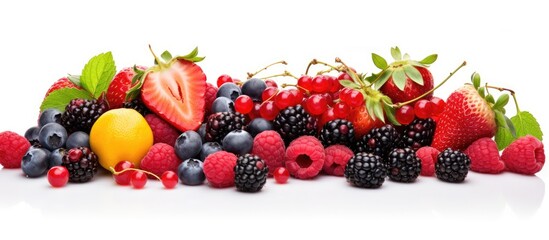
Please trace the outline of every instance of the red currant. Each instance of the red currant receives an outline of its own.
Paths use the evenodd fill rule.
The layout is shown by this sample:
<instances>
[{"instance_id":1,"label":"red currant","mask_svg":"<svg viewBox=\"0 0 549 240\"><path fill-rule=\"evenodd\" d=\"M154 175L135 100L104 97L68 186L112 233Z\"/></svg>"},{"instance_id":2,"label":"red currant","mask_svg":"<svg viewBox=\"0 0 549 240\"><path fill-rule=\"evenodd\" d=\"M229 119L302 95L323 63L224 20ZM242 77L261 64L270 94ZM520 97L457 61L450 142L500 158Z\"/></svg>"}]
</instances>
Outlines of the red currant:
<instances>
[{"instance_id":1,"label":"red currant","mask_svg":"<svg viewBox=\"0 0 549 240\"><path fill-rule=\"evenodd\" d=\"M293 95L293 99L294 101L291 106L293 106L297 105L301 103L304 97L304 94L300 91L297 89L290 89L289 92Z\"/></svg>"},{"instance_id":2,"label":"red currant","mask_svg":"<svg viewBox=\"0 0 549 240\"><path fill-rule=\"evenodd\" d=\"M350 91L352 91L353 90L348 88L344 88L340 90L338 96L339 94L339 98L342 102L349 103Z\"/></svg>"},{"instance_id":3,"label":"red currant","mask_svg":"<svg viewBox=\"0 0 549 240\"><path fill-rule=\"evenodd\" d=\"M241 80L239 79L233 79L233 81L232 82L237 85L240 86L243 84Z\"/></svg>"},{"instance_id":4,"label":"red currant","mask_svg":"<svg viewBox=\"0 0 549 240\"><path fill-rule=\"evenodd\" d=\"M282 90L275 96L274 101L275 104L278 109L284 109L290 106L294 103L293 95L287 90Z\"/></svg>"},{"instance_id":5,"label":"red currant","mask_svg":"<svg viewBox=\"0 0 549 240\"><path fill-rule=\"evenodd\" d=\"M171 171L167 171L163 173L161 177L161 181L165 188L170 189L174 189L178 182L178 176L175 172Z\"/></svg>"},{"instance_id":6,"label":"red currant","mask_svg":"<svg viewBox=\"0 0 549 240\"><path fill-rule=\"evenodd\" d=\"M316 94L314 95L313 95L308 98L306 103L308 112L312 115L320 115L326 111L328 107L328 105L327 100L323 97L320 95Z\"/></svg>"},{"instance_id":7,"label":"red currant","mask_svg":"<svg viewBox=\"0 0 549 240\"><path fill-rule=\"evenodd\" d=\"M252 110L248 115L250 118L252 120L256 118L257 118L261 117L260 113L261 103L256 102L255 101L254 106Z\"/></svg>"},{"instance_id":8,"label":"red currant","mask_svg":"<svg viewBox=\"0 0 549 240\"><path fill-rule=\"evenodd\" d=\"M243 114L247 114L251 112L253 109L254 105L253 101L250 96L244 95L240 95L235 101L235 110Z\"/></svg>"},{"instance_id":9,"label":"red currant","mask_svg":"<svg viewBox=\"0 0 549 240\"><path fill-rule=\"evenodd\" d=\"M280 184L283 184L287 182L290 176L289 172L286 168L282 167L279 167L274 170L273 175L276 182Z\"/></svg>"},{"instance_id":10,"label":"red currant","mask_svg":"<svg viewBox=\"0 0 549 240\"><path fill-rule=\"evenodd\" d=\"M54 166L48 171L47 176L48 181L52 187L58 188L66 185L69 179L69 173L67 169L65 167L61 166Z\"/></svg>"},{"instance_id":11,"label":"red currant","mask_svg":"<svg viewBox=\"0 0 549 240\"><path fill-rule=\"evenodd\" d=\"M317 125L318 129L322 129L325 124L330 121L337 119L337 118L335 115L334 109L332 108L328 108L327 110L323 112L319 120Z\"/></svg>"},{"instance_id":12,"label":"red currant","mask_svg":"<svg viewBox=\"0 0 549 240\"><path fill-rule=\"evenodd\" d=\"M342 72L337 78L337 80L352 80L352 79L349 74L345 73L347 72Z\"/></svg>"},{"instance_id":13,"label":"red currant","mask_svg":"<svg viewBox=\"0 0 549 240\"><path fill-rule=\"evenodd\" d=\"M266 80L265 81L266 85L268 86L266 87L273 87L277 88L278 87L277 83L273 80L272 79L268 79Z\"/></svg>"},{"instance_id":14,"label":"red currant","mask_svg":"<svg viewBox=\"0 0 549 240\"><path fill-rule=\"evenodd\" d=\"M261 104L260 113L261 117L267 120L271 121L275 119L279 112L279 110L276 106L273 101L267 101Z\"/></svg>"},{"instance_id":15,"label":"red currant","mask_svg":"<svg viewBox=\"0 0 549 240\"><path fill-rule=\"evenodd\" d=\"M333 103L332 95L329 93L324 93L320 95L324 98L325 98L328 105L329 106L333 106L334 102Z\"/></svg>"},{"instance_id":16,"label":"red currant","mask_svg":"<svg viewBox=\"0 0 549 240\"><path fill-rule=\"evenodd\" d=\"M414 120L415 116L414 109L412 106L406 105L405 105L396 110L395 116L397 121L401 124L403 125L407 125L411 123Z\"/></svg>"},{"instance_id":17,"label":"red currant","mask_svg":"<svg viewBox=\"0 0 549 240\"><path fill-rule=\"evenodd\" d=\"M131 185L136 189L141 189L145 186L147 181L147 177L146 173L142 171L137 170L132 172L130 180Z\"/></svg>"},{"instance_id":18,"label":"red currant","mask_svg":"<svg viewBox=\"0 0 549 240\"><path fill-rule=\"evenodd\" d=\"M433 113L434 107L434 103L424 99L417 101L414 106L415 114L418 118L425 119L431 117Z\"/></svg>"},{"instance_id":19,"label":"red currant","mask_svg":"<svg viewBox=\"0 0 549 240\"><path fill-rule=\"evenodd\" d=\"M314 77L312 83L312 91L316 93L324 93L328 92L331 88L332 82L330 77L322 75L318 75Z\"/></svg>"},{"instance_id":20,"label":"red currant","mask_svg":"<svg viewBox=\"0 0 549 240\"><path fill-rule=\"evenodd\" d=\"M113 176L117 184L120 185L125 186L130 185L130 181L131 175L133 171L129 170L119 174L113 174ZM126 169L130 168L134 168L134 164L132 162L126 161L121 161L116 164L114 168L115 172L120 172Z\"/></svg>"},{"instance_id":21,"label":"red currant","mask_svg":"<svg viewBox=\"0 0 549 240\"><path fill-rule=\"evenodd\" d=\"M364 98L363 94L359 91L353 89L349 91L347 103L352 107L358 107L364 104Z\"/></svg>"},{"instance_id":22,"label":"red currant","mask_svg":"<svg viewBox=\"0 0 549 240\"><path fill-rule=\"evenodd\" d=\"M329 90L330 93L334 93L338 91L343 87L339 82L339 81L336 77L332 76L327 76L331 81L331 86Z\"/></svg>"},{"instance_id":23,"label":"red currant","mask_svg":"<svg viewBox=\"0 0 549 240\"><path fill-rule=\"evenodd\" d=\"M270 100L275 100L272 97L278 93L278 88L274 87L267 87L262 93L262 101L264 102Z\"/></svg>"},{"instance_id":24,"label":"red currant","mask_svg":"<svg viewBox=\"0 0 549 240\"><path fill-rule=\"evenodd\" d=\"M233 79L228 75L224 74L224 75L219 76L217 80L217 86L219 87L225 83L229 82L233 82Z\"/></svg>"},{"instance_id":25,"label":"red currant","mask_svg":"<svg viewBox=\"0 0 549 240\"><path fill-rule=\"evenodd\" d=\"M304 91L305 90L310 91L312 90L313 80L310 76L304 75L298 79L297 84L299 87L300 91Z\"/></svg>"},{"instance_id":26,"label":"red currant","mask_svg":"<svg viewBox=\"0 0 549 240\"><path fill-rule=\"evenodd\" d=\"M342 102L337 102L333 107L335 116L338 118L342 119L346 119L349 116L350 112L350 108L346 103Z\"/></svg>"},{"instance_id":27,"label":"red currant","mask_svg":"<svg viewBox=\"0 0 549 240\"><path fill-rule=\"evenodd\" d=\"M443 112L444 109L446 104L444 100L440 98L436 97L432 97L431 100L432 103L434 104L433 115L438 115Z\"/></svg>"}]
</instances>

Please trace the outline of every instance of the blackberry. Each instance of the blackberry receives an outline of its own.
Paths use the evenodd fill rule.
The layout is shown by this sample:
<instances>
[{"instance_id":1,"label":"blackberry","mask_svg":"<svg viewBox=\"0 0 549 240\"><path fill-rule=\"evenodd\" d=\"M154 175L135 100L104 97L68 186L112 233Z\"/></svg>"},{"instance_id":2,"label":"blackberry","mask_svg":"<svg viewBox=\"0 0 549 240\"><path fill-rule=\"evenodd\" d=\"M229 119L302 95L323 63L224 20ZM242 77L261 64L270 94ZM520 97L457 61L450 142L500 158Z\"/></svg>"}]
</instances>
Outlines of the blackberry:
<instances>
[{"instance_id":1,"label":"blackberry","mask_svg":"<svg viewBox=\"0 0 549 240\"><path fill-rule=\"evenodd\" d=\"M357 187L364 188L379 188L384 182L387 175L387 169L385 164L382 159L378 156L371 153L360 152L355 154L348 162L345 169L344 175L348 182Z\"/></svg>"},{"instance_id":2,"label":"blackberry","mask_svg":"<svg viewBox=\"0 0 549 240\"><path fill-rule=\"evenodd\" d=\"M467 175L470 168L471 159L464 153L458 150L453 150L449 148L439 154L435 166L436 175L440 180L454 183L463 182Z\"/></svg>"},{"instance_id":3,"label":"blackberry","mask_svg":"<svg viewBox=\"0 0 549 240\"><path fill-rule=\"evenodd\" d=\"M392 125L388 124L378 128L374 128L359 141L355 145L354 152L367 152L372 153L382 158L382 159L386 159L388 154L396 145L400 137L400 136L396 129Z\"/></svg>"},{"instance_id":4,"label":"blackberry","mask_svg":"<svg viewBox=\"0 0 549 240\"><path fill-rule=\"evenodd\" d=\"M301 105L295 105L297 106L287 108L279 112L274 121L273 126L276 131L280 134L284 141L287 146L290 142L299 137L306 135L310 135L314 136L316 131L316 119L307 113Z\"/></svg>"},{"instance_id":5,"label":"blackberry","mask_svg":"<svg viewBox=\"0 0 549 240\"><path fill-rule=\"evenodd\" d=\"M81 131L85 132L89 134L91 128L95 122L102 114L108 110L108 107L106 103L102 101L95 100L77 99L73 99L66 107L64 112L61 118L61 123L65 128L69 134L77 131Z\"/></svg>"},{"instance_id":6,"label":"blackberry","mask_svg":"<svg viewBox=\"0 0 549 240\"><path fill-rule=\"evenodd\" d=\"M416 151L420 148L424 146L430 146L432 142L435 130L435 124L434 120L430 118L426 119L419 119L417 118L410 123L410 124L406 126L399 142L401 147L407 147L411 148Z\"/></svg>"},{"instance_id":7,"label":"blackberry","mask_svg":"<svg viewBox=\"0 0 549 240\"><path fill-rule=\"evenodd\" d=\"M410 148L395 148L388 154L388 158L386 163L388 170L388 175L391 180L398 182L411 182L415 181L420 174L422 165L421 166L421 161L416 155L415 151Z\"/></svg>"},{"instance_id":8,"label":"blackberry","mask_svg":"<svg viewBox=\"0 0 549 240\"><path fill-rule=\"evenodd\" d=\"M352 123L346 120L340 119L336 119L326 123L323 127L320 133L320 139L324 146L325 147L332 145L339 144L350 146L355 136L354 131L354 127Z\"/></svg>"},{"instance_id":9,"label":"blackberry","mask_svg":"<svg viewBox=\"0 0 549 240\"><path fill-rule=\"evenodd\" d=\"M65 155L62 160L62 166L66 167L69 172L69 182L81 183L90 181L97 172L98 170L98 158L95 153L86 147L80 147L71 149Z\"/></svg>"},{"instance_id":10,"label":"blackberry","mask_svg":"<svg viewBox=\"0 0 549 240\"><path fill-rule=\"evenodd\" d=\"M137 111L142 115L145 116L151 112L144 104L141 100L139 96L131 101L127 102L124 102L122 106L124 108L128 108L133 109Z\"/></svg>"},{"instance_id":11,"label":"blackberry","mask_svg":"<svg viewBox=\"0 0 549 240\"><path fill-rule=\"evenodd\" d=\"M234 130L243 130L246 125L246 121L245 116L239 113L224 112L221 112L210 115L206 124L206 133L205 138L206 142L217 142L221 143L224 137L230 132Z\"/></svg>"},{"instance_id":12,"label":"blackberry","mask_svg":"<svg viewBox=\"0 0 549 240\"><path fill-rule=\"evenodd\" d=\"M260 191L265 184L269 170L267 165L262 159L255 155L250 154L246 154L238 158L236 166L234 167L235 177L234 179L237 190L244 192L256 192Z\"/></svg>"}]
</instances>

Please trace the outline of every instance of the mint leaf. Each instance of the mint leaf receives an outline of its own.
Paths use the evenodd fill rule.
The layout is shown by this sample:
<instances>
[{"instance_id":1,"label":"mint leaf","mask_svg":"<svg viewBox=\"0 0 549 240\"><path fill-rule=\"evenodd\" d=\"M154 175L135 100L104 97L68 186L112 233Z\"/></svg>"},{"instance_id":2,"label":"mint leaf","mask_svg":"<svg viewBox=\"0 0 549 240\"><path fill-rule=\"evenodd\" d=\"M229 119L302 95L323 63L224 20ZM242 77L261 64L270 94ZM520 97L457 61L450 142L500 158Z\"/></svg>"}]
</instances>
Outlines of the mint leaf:
<instances>
[{"instance_id":1,"label":"mint leaf","mask_svg":"<svg viewBox=\"0 0 549 240\"><path fill-rule=\"evenodd\" d=\"M40 107L41 112L47 109L54 108L64 112L66 105L73 99L79 98L86 99L92 99L92 96L86 91L82 89L68 88L63 88L52 92L45 98Z\"/></svg>"},{"instance_id":2,"label":"mint leaf","mask_svg":"<svg viewBox=\"0 0 549 240\"><path fill-rule=\"evenodd\" d=\"M377 67L382 70L388 67L388 64L386 60L382 57L374 53L372 53L372 59L376 67Z\"/></svg>"},{"instance_id":3,"label":"mint leaf","mask_svg":"<svg viewBox=\"0 0 549 240\"><path fill-rule=\"evenodd\" d=\"M89 60L82 71L82 76L81 74L80 80L82 87L88 91L94 98L98 98L101 94L107 90L116 72L115 63L111 52L107 52L98 55Z\"/></svg>"},{"instance_id":4,"label":"mint leaf","mask_svg":"<svg viewBox=\"0 0 549 240\"><path fill-rule=\"evenodd\" d=\"M515 136L514 138L510 130L505 128L502 126L498 126L498 128L495 137L495 141L497 144L497 146L500 151L504 149L509 145L515 140Z\"/></svg>"},{"instance_id":5,"label":"mint leaf","mask_svg":"<svg viewBox=\"0 0 549 240\"><path fill-rule=\"evenodd\" d=\"M74 75L68 74L68 75L67 79L77 86L81 87L80 78L82 76L78 75Z\"/></svg>"},{"instance_id":6,"label":"mint leaf","mask_svg":"<svg viewBox=\"0 0 549 240\"><path fill-rule=\"evenodd\" d=\"M528 135L532 135L542 141L543 134L541 130L540 126L535 117L530 113L526 111L521 111L515 116L510 119L513 125L516 132L516 137L514 137L510 129L506 129L502 127L498 128L496 136L496 141L500 150L504 149L506 147L518 138Z\"/></svg>"}]
</instances>

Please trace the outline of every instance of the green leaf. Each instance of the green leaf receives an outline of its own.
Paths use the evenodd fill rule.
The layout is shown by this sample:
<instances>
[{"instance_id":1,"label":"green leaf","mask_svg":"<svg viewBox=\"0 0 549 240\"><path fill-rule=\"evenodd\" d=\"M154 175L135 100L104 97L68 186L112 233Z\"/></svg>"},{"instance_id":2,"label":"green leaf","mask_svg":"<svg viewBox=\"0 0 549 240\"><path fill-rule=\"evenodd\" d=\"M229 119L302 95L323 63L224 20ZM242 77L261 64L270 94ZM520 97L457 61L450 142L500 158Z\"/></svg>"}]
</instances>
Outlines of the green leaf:
<instances>
[{"instance_id":1,"label":"green leaf","mask_svg":"<svg viewBox=\"0 0 549 240\"><path fill-rule=\"evenodd\" d=\"M495 100L493 96L494 95L488 94L485 98L486 101L490 103L495 104Z\"/></svg>"},{"instance_id":2,"label":"green leaf","mask_svg":"<svg viewBox=\"0 0 549 240\"><path fill-rule=\"evenodd\" d=\"M434 54L430 55L426 57L422 60L419 62L425 65L429 65L433 63L437 60L438 56L437 54Z\"/></svg>"},{"instance_id":3,"label":"green leaf","mask_svg":"<svg viewBox=\"0 0 549 240\"><path fill-rule=\"evenodd\" d=\"M373 105L373 109L375 116L381 120L381 121L385 123L385 119L383 110L381 102L378 102Z\"/></svg>"},{"instance_id":4,"label":"green leaf","mask_svg":"<svg viewBox=\"0 0 549 240\"><path fill-rule=\"evenodd\" d=\"M400 49L397 47L393 47L395 48L391 48L391 54L394 59L395 60L397 61L402 60L402 55Z\"/></svg>"},{"instance_id":5,"label":"green leaf","mask_svg":"<svg viewBox=\"0 0 549 240\"><path fill-rule=\"evenodd\" d=\"M401 125L397 120L395 114L395 109L388 105L384 103L382 103L384 111L388 119L392 124L396 126L400 126Z\"/></svg>"},{"instance_id":6,"label":"green leaf","mask_svg":"<svg viewBox=\"0 0 549 240\"><path fill-rule=\"evenodd\" d=\"M503 94L499 96L496 102L493 106L492 108L495 109L502 109L506 106L509 101L509 95L507 94Z\"/></svg>"},{"instance_id":7,"label":"green leaf","mask_svg":"<svg viewBox=\"0 0 549 240\"><path fill-rule=\"evenodd\" d=\"M43 111L47 109L54 108L59 110L63 112L68 103L73 99L79 98L86 99L92 99L93 97L86 91L82 89L68 88L63 88L52 92L45 98L40 107L40 111Z\"/></svg>"},{"instance_id":8,"label":"green leaf","mask_svg":"<svg viewBox=\"0 0 549 240\"><path fill-rule=\"evenodd\" d=\"M503 149L513 142L516 139L527 135L531 135L537 138L541 141L543 140L543 133L538 122L534 116L530 113L526 111L521 111L515 116L510 119L512 126L509 126L509 129L499 128L496 134L496 140L499 150ZM513 136L512 131L514 127L517 136Z\"/></svg>"},{"instance_id":9,"label":"green leaf","mask_svg":"<svg viewBox=\"0 0 549 240\"><path fill-rule=\"evenodd\" d=\"M382 70L386 69L388 66L387 61L382 57L374 53L372 53L372 59L376 67L377 67Z\"/></svg>"},{"instance_id":10,"label":"green leaf","mask_svg":"<svg viewBox=\"0 0 549 240\"><path fill-rule=\"evenodd\" d=\"M477 90L479 94L482 98L485 98L486 97L485 92L485 87L479 87L481 88L477 88L479 89Z\"/></svg>"},{"instance_id":11,"label":"green leaf","mask_svg":"<svg viewBox=\"0 0 549 240\"><path fill-rule=\"evenodd\" d=\"M406 81L407 79L403 68L398 68L394 70L392 75L393 79L393 81L399 90L404 91L405 85L406 85Z\"/></svg>"},{"instance_id":12,"label":"green leaf","mask_svg":"<svg viewBox=\"0 0 549 240\"><path fill-rule=\"evenodd\" d=\"M377 80L375 80L375 89L378 90L388 81L391 76L393 72L393 71L388 69L384 71L383 71Z\"/></svg>"},{"instance_id":13,"label":"green leaf","mask_svg":"<svg viewBox=\"0 0 549 240\"><path fill-rule=\"evenodd\" d=\"M471 77L471 82L472 82L475 89L478 89L480 86L481 81L480 76L477 72L474 72Z\"/></svg>"},{"instance_id":14,"label":"green leaf","mask_svg":"<svg viewBox=\"0 0 549 240\"><path fill-rule=\"evenodd\" d=\"M516 138L517 134L516 135L516 130L512 121L506 116L504 116L505 118L505 122L506 120L507 126L508 126L512 136L515 138Z\"/></svg>"},{"instance_id":15,"label":"green leaf","mask_svg":"<svg viewBox=\"0 0 549 240\"><path fill-rule=\"evenodd\" d=\"M70 80L68 81L70 81L77 86L81 87L80 78L82 77L79 75L74 75L68 74L67 78Z\"/></svg>"},{"instance_id":16,"label":"green leaf","mask_svg":"<svg viewBox=\"0 0 549 240\"><path fill-rule=\"evenodd\" d=\"M340 80L339 83L343 86L347 88L353 89L357 89L361 87L356 83L352 81L348 80Z\"/></svg>"},{"instance_id":17,"label":"green leaf","mask_svg":"<svg viewBox=\"0 0 549 240\"><path fill-rule=\"evenodd\" d=\"M495 110L496 120L496 124L497 122L498 127L502 127L508 129L507 122L505 121L505 117L503 113L501 111Z\"/></svg>"},{"instance_id":18,"label":"green leaf","mask_svg":"<svg viewBox=\"0 0 549 240\"><path fill-rule=\"evenodd\" d=\"M80 79L82 87L90 93L94 98L98 98L104 91L106 91L116 72L115 63L111 52L107 52L98 55L89 60L82 71L82 74Z\"/></svg>"},{"instance_id":19,"label":"green leaf","mask_svg":"<svg viewBox=\"0 0 549 240\"><path fill-rule=\"evenodd\" d=\"M178 57L178 58L187 59L185 60L190 60L196 57L197 57L198 53L198 47L196 47L188 54L183 56Z\"/></svg>"},{"instance_id":20,"label":"green leaf","mask_svg":"<svg viewBox=\"0 0 549 240\"><path fill-rule=\"evenodd\" d=\"M515 137L512 135L510 130L503 127L498 127L495 137L495 141L497 144L498 148L500 151L504 149L509 145L515 140Z\"/></svg>"},{"instance_id":21,"label":"green leaf","mask_svg":"<svg viewBox=\"0 0 549 240\"><path fill-rule=\"evenodd\" d=\"M424 85L424 81L422 77L420 72L414 67L410 65L405 65L404 68L404 70L407 76L413 81L422 86Z\"/></svg>"},{"instance_id":22,"label":"green leaf","mask_svg":"<svg viewBox=\"0 0 549 240\"><path fill-rule=\"evenodd\" d=\"M366 108L368 113L374 121L377 119L375 115L374 108L375 103L369 96L366 100Z\"/></svg>"},{"instance_id":23,"label":"green leaf","mask_svg":"<svg viewBox=\"0 0 549 240\"><path fill-rule=\"evenodd\" d=\"M167 51L164 51L161 55L161 57L164 61L169 62L172 58L172 56L170 52L166 50Z\"/></svg>"},{"instance_id":24,"label":"green leaf","mask_svg":"<svg viewBox=\"0 0 549 240\"><path fill-rule=\"evenodd\" d=\"M404 60L410 60L410 55L407 53L405 53L403 57Z\"/></svg>"}]
</instances>

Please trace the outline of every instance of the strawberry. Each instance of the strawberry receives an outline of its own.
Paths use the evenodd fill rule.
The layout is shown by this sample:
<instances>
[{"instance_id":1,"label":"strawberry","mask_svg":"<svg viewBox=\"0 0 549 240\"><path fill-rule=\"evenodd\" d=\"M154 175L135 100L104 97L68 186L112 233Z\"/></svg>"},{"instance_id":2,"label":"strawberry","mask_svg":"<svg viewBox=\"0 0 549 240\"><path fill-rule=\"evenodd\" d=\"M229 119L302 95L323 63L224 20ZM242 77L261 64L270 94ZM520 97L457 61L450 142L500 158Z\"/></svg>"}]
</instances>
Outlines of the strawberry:
<instances>
[{"instance_id":1,"label":"strawberry","mask_svg":"<svg viewBox=\"0 0 549 240\"><path fill-rule=\"evenodd\" d=\"M368 112L366 107L363 105L353 109L350 114L349 119L352 123L354 127L355 131L355 138L358 139L362 138L362 136L366 135L371 129L382 126L383 122L379 118L373 119Z\"/></svg>"},{"instance_id":2,"label":"strawberry","mask_svg":"<svg viewBox=\"0 0 549 240\"><path fill-rule=\"evenodd\" d=\"M451 148L457 150L463 150L476 140L486 137L490 138L494 136L497 129L496 116L491 104L482 97L473 85L465 85L454 92L448 97L445 109L441 114L437 123L432 146L441 151L447 148Z\"/></svg>"},{"instance_id":3,"label":"strawberry","mask_svg":"<svg viewBox=\"0 0 549 240\"><path fill-rule=\"evenodd\" d=\"M59 89L66 88L73 88L80 89L80 87L76 85L72 82L66 77L62 77L53 84L48 90L44 98L45 98L52 92Z\"/></svg>"},{"instance_id":4,"label":"strawberry","mask_svg":"<svg viewBox=\"0 0 549 240\"><path fill-rule=\"evenodd\" d=\"M197 57L197 48L187 56L172 58L170 54L165 51L162 55L162 60L155 56L157 65L148 69L143 76L141 91L141 98L143 102L148 108L173 126L183 132L189 130L197 130L203 121L205 103L206 81L206 76L200 67L195 62L201 61L203 57Z\"/></svg>"},{"instance_id":5,"label":"strawberry","mask_svg":"<svg viewBox=\"0 0 549 240\"><path fill-rule=\"evenodd\" d=\"M109 104L110 109L120 108L125 101L127 93L131 86L132 80L135 75L134 69L130 67L123 69L117 73L111 82L107 91L106 97ZM141 70L145 70L145 67L138 66L137 68Z\"/></svg>"},{"instance_id":6,"label":"strawberry","mask_svg":"<svg viewBox=\"0 0 549 240\"><path fill-rule=\"evenodd\" d=\"M435 61L436 61L437 55L433 54L420 61L410 60L408 54L402 55L398 47L391 48L391 54L395 60L392 64L387 64L387 61L379 55L373 53L372 57L375 65L382 70L380 73L373 75L370 79L381 92L389 97L393 103L400 103L410 101L420 97L425 93L431 90L434 86L433 77L427 67ZM431 92L422 98L429 98L433 93Z\"/></svg>"}]
</instances>

